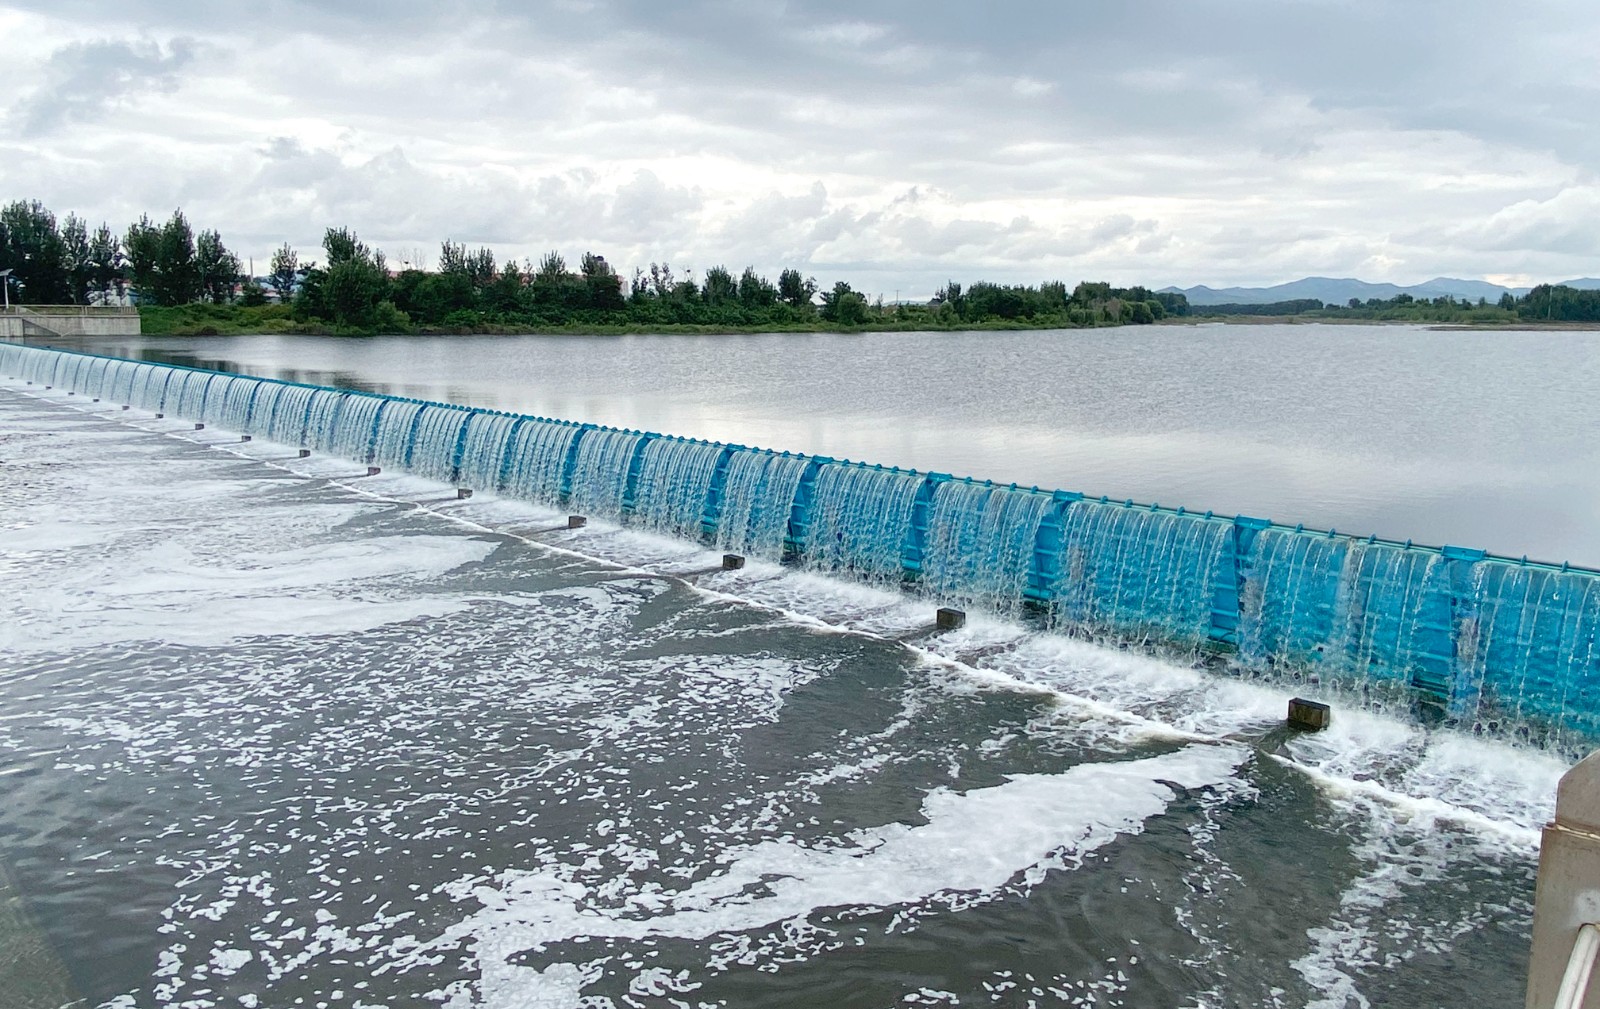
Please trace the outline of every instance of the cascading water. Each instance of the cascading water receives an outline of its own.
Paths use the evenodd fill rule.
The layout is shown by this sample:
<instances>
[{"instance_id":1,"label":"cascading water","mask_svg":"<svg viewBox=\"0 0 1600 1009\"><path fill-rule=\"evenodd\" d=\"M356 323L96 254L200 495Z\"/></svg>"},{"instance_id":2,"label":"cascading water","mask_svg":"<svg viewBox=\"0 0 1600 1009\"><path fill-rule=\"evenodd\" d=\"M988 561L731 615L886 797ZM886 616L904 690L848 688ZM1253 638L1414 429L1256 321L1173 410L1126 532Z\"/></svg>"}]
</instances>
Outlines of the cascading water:
<instances>
[{"instance_id":1,"label":"cascading water","mask_svg":"<svg viewBox=\"0 0 1600 1009\"><path fill-rule=\"evenodd\" d=\"M453 479L455 450L469 416L468 412L459 408L431 405L423 408L402 464L407 470L428 478L447 482Z\"/></svg>"},{"instance_id":2,"label":"cascading water","mask_svg":"<svg viewBox=\"0 0 1600 1009\"><path fill-rule=\"evenodd\" d=\"M519 497L552 505L560 503L563 477L572 442L580 430L579 426L530 418L516 427L508 439L506 451L501 464L501 478L497 483L498 489Z\"/></svg>"},{"instance_id":3,"label":"cascading water","mask_svg":"<svg viewBox=\"0 0 1600 1009\"><path fill-rule=\"evenodd\" d=\"M1240 669L1316 676L1368 690L1425 698L1460 723L1530 725L1547 738L1600 739L1600 573L1494 558L1461 547L1427 548L1292 529L1249 518L1225 519L878 467L207 371L0 344L0 368L34 382L257 435L284 443L603 516L759 556L874 580L911 583L927 595L1011 612L1029 606L1063 629L1232 653Z\"/></svg>"},{"instance_id":4,"label":"cascading water","mask_svg":"<svg viewBox=\"0 0 1600 1009\"><path fill-rule=\"evenodd\" d=\"M719 548L743 551L772 560L781 556L790 521L793 502L810 461L803 457L736 449L728 461L726 475L715 517L708 520L714 528L704 530Z\"/></svg>"},{"instance_id":5,"label":"cascading water","mask_svg":"<svg viewBox=\"0 0 1600 1009\"><path fill-rule=\"evenodd\" d=\"M804 561L808 566L825 570L850 571L870 580L900 579L902 549L908 535L915 498L925 479L903 471L853 464L830 463L822 467L815 482L814 501L806 531Z\"/></svg>"},{"instance_id":6,"label":"cascading water","mask_svg":"<svg viewBox=\"0 0 1600 1009\"><path fill-rule=\"evenodd\" d=\"M585 429L579 443L567 487L568 499L572 508L604 514L620 515L623 510L630 468L644 436L637 432L595 428Z\"/></svg>"},{"instance_id":7,"label":"cascading water","mask_svg":"<svg viewBox=\"0 0 1600 1009\"><path fill-rule=\"evenodd\" d=\"M1052 502L1048 495L962 480L938 482L933 491L933 504L921 561L922 586L931 593L942 598L990 604L1002 609L1020 608L1041 523Z\"/></svg>"},{"instance_id":8,"label":"cascading water","mask_svg":"<svg viewBox=\"0 0 1600 1009\"><path fill-rule=\"evenodd\" d=\"M655 437L643 446L630 513L639 523L657 531L700 539L706 509L717 462L723 451L723 446L712 443Z\"/></svg>"},{"instance_id":9,"label":"cascading water","mask_svg":"<svg viewBox=\"0 0 1600 1009\"><path fill-rule=\"evenodd\" d=\"M497 486L510 434L520 418L497 412L475 412L462 434L459 459L453 481L472 485L492 488Z\"/></svg>"},{"instance_id":10,"label":"cascading water","mask_svg":"<svg viewBox=\"0 0 1600 1009\"><path fill-rule=\"evenodd\" d=\"M1079 501L1069 507L1063 534L1060 582L1056 590L1056 620L1115 634L1135 634L1187 646L1198 646L1211 636L1214 584L1230 531L1228 523L1121 504Z\"/></svg>"},{"instance_id":11,"label":"cascading water","mask_svg":"<svg viewBox=\"0 0 1600 1009\"><path fill-rule=\"evenodd\" d=\"M1343 628L1334 624L1344 580L1343 571L1349 551L1348 542L1338 538L1305 536L1269 528L1259 535L1255 554L1246 567L1245 582L1248 587L1242 599L1239 654L1247 664L1262 665L1273 655L1296 665L1314 667L1331 658L1326 652Z\"/></svg>"},{"instance_id":12,"label":"cascading water","mask_svg":"<svg viewBox=\"0 0 1600 1009\"><path fill-rule=\"evenodd\" d=\"M365 462L369 452L372 430L380 411L390 402L377 396L351 395L348 400L341 415L341 422L335 434L331 453L346 458Z\"/></svg>"},{"instance_id":13,"label":"cascading water","mask_svg":"<svg viewBox=\"0 0 1600 1009\"><path fill-rule=\"evenodd\" d=\"M352 447L357 450L351 455L359 460L384 466L403 466L410 449L415 431L425 408L424 404L402 400L387 400L380 411L376 411L366 427L351 424Z\"/></svg>"}]
</instances>

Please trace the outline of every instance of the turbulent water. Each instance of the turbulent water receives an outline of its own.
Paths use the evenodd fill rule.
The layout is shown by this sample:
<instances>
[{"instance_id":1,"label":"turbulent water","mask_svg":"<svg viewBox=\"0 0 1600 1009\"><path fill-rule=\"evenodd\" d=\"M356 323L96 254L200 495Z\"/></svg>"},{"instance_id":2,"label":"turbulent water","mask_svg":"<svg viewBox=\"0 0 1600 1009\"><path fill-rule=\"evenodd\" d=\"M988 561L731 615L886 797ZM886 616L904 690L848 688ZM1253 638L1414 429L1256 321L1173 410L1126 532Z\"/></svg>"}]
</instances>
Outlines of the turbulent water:
<instances>
[{"instance_id":1,"label":"turbulent water","mask_svg":"<svg viewBox=\"0 0 1600 1009\"><path fill-rule=\"evenodd\" d=\"M467 501L420 477L357 478L361 467L74 397L0 384L0 864L26 915L5 940L38 949L0 1003L103 1006L831 1006L948 1005L1305 1006L1515 1004L1521 997L1537 840L1564 762L1549 755L1413 725L1403 717L1341 708L1328 734L1290 737L1278 727L1288 694L978 616L961 631L930 637L925 603L766 563L715 573L715 552L602 524L567 532L553 512L483 494Z\"/></svg>"}]
</instances>

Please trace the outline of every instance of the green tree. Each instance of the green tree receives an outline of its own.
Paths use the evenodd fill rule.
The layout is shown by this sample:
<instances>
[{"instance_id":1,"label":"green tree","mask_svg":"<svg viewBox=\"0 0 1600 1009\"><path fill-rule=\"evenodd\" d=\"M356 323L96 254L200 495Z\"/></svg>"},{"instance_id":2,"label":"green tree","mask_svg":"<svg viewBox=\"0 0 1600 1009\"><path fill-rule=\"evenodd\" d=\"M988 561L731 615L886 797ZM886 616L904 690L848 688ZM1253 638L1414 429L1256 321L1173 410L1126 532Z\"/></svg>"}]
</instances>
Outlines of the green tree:
<instances>
[{"instance_id":1,"label":"green tree","mask_svg":"<svg viewBox=\"0 0 1600 1009\"><path fill-rule=\"evenodd\" d=\"M268 283L276 293L281 304L287 305L292 301L299 279L299 265L297 253L286 241L272 254L268 279Z\"/></svg>"},{"instance_id":2,"label":"green tree","mask_svg":"<svg viewBox=\"0 0 1600 1009\"><path fill-rule=\"evenodd\" d=\"M0 210L0 268L13 270L12 298L32 305L71 302L72 281L67 266L65 247L54 215L38 201L17 201Z\"/></svg>"},{"instance_id":3,"label":"green tree","mask_svg":"<svg viewBox=\"0 0 1600 1009\"><path fill-rule=\"evenodd\" d=\"M447 240L441 243L441 253L438 273L443 274L459 274L465 276L470 276L470 272L468 267L466 250L463 244Z\"/></svg>"},{"instance_id":4,"label":"green tree","mask_svg":"<svg viewBox=\"0 0 1600 1009\"><path fill-rule=\"evenodd\" d=\"M649 267L650 287L655 297L659 299L665 299L669 297L676 283L670 264L664 263L659 264L652 262Z\"/></svg>"},{"instance_id":5,"label":"green tree","mask_svg":"<svg viewBox=\"0 0 1600 1009\"><path fill-rule=\"evenodd\" d=\"M161 239L161 229L146 215L141 215L140 220L129 226L124 242L128 264L129 278L135 293L141 303L158 303L157 284Z\"/></svg>"},{"instance_id":6,"label":"green tree","mask_svg":"<svg viewBox=\"0 0 1600 1009\"><path fill-rule=\"evenodd\" d=\"M702 298L709 306L716 307L726 305L738 301L738 290L736 282L729 271L719 264L707 270L702 287Z\"/></svg>"},{"instance_id":7,"label":"green tree","mask_svg":"<svg viewBox=\"0 0 1600 1009\"><path fill-rule=\"evenodd\" d=\"M568 272L566 261L558 251L551 250L542 257L529 282L529 293L534 309L551 321L564 321L568 314L585 300L579 290L580 280Z\"/></svg>"},{"instance_id":8,"label":"green tree","mask_svg":"<svg viewBox=\"0 0 1600 1009\"><path fill-rule=\"evenodd\" d=\"M119 297L127 263L118 240L107 223L102 223L96 231L90 242L90 262L91 280L94 290L103 296L110 295L114 291Z\"/></svg>"},{"instance_id":9,"label":"green tree","mask_svg":"<svg viewBox=\"0 0 1600 1009\"><path fill-rule=\"evenodd\" d=\"M481 247L474 252L467 254L465 264L467 273L475 289L481 290L493 284L499 274L494 253L488 247Z\"/></svg>"},{"instance_id":10,"label":"green tree","mask_svg":"<svg viewBox=\"0 0 1600 1009\"><path fill-rule=\"evenodd\" d=\"M403 326L409 322L390 299L391 289L384 255L361 242L348 228L328 228L325 233L323 245L329 265L319 270L308 270L299 301L300 309L330 320L336 327L358 329Z\"/></svg>"},{"instance_id":11,"label":"green tree","mask_svg":"<svg viewBox=\"0 0 1600 1009\"><path fill-rule=\"evenodd\" d=\"M200 273L196 257L196 248L192 231L183 212L178 209L161 229L157 249L155 273L155 290L157 303L164 306L174 306L198 301L202 291Z\"/></svg>"},{"instance_id":12,"label":"green tree","mask_svg":"<svg viewBox=\"0 0 1600 1009\"><path fill-rule=\"evenodd\" d=\"M621 279L602 256L586 252L580 262L580 271L588 307L601 312L619 311L626 306L621 291Z\"/></svg>"},{"instance_id":13,"label":"green tree","mask_svg":"<svg viewBox=\"0 0 1600 1009\"><path fill-rule=\"evenodd\" d=\"M814 278L802 278L798 271L791 268L783 270L780 274L778 285L779 296L782 301L794 308L804 310L811 309L818 287Z\"/></svg>"},{"instance_id":14,"label":"green tree","mask_svg":"<svg viewBox=\"0 0 1600 1009\"><path fill-rule=\"evenodd\" d=\"M515 260L508 260L492 283L484 292L486 303L493 310L504 315L514 314L521 306L526 284L526 276Z\"/></svg>"},{"instance_id":15,"label":"green tree","mask_svg":"<svg viewBox=\"0 0 1600 1009\"><path fill-rule=\"evenodd\" d=\"M770 282L756 274L754 268L747 266L741 275L738 286L738 296L740 301L747 310L759 312L768 311L778 300L778 291Z\"/></svg>"},{"instance_id":16,"label":"green tree","mask_svg":"<svg viewBox=\"0 0 1600 1009\"><path fill-rule=\"evenodd\" d=\"M242 266L237 256L225 247L218 232L214 230L207 230L200 233L196 247L196 268L201 290L206 298L217 305L232 299L234 288L242 275Z\"/></svg>"},{"instance_id":17,"label":"green tree","mask_svg":"<svg viewBox=\"0 0 1600 1009\"><path fill-rule=\"evenodd\" d=\"M937 291L933 299L935 304L942 306L948 305L950 309L949 317L962 318L966 317L967 301L961 284L952 280L947 282L944 286ZM941 308L940 314L945 315Z\"/></svg>"},{"instance_id":18,"label":"green tree","mask_svg":"<svg viewBox=\"0 0 1600 1009\"><path fill-rule=\"evenodd\" d=\"M91 244L86 222L70 212L63 221L60 233L63 247L63 267L68 279L70 299L73 304L88 304L94 283Z\"/></svg>"},{"instance_id":19,"label":"green tree","mask_svg":"<svg viewBox=\"0 0 1600 1009\"><path fill-rule=\"evenodd\" d=\"M866 319L867 309L866 299L860 294L854 291L846 281L838 281L830 292L823 292L823 302L820 312L822 318L842 326L853 326L861 324Z\"/></svg>"}]
</instances>

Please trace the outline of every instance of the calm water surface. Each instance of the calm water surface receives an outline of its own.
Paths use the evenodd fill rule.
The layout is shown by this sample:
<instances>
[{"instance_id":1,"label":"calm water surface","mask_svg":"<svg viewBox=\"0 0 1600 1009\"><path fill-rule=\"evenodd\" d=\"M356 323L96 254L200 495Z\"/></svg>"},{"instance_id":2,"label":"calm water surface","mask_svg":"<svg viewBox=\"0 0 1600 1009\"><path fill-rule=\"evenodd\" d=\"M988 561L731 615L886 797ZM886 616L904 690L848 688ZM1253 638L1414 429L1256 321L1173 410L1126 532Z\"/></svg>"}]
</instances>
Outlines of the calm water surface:
<instances>
[{"instance_id":1,"label":"calm water surface","mask_svg":"<svg viewBox=\"0 0 1600 1009\"><path fill-rule=\"evenodd\" d=\"M381 338L260 337L97 341L99 351L591 422L1163 503L1402 539L1480 547L1511 555L1600 565L1600 334L1584 332L1434 332L1414 327L1269 325L1131 328L1087 331L833 335Z\"/></svg>"}]
</instances>

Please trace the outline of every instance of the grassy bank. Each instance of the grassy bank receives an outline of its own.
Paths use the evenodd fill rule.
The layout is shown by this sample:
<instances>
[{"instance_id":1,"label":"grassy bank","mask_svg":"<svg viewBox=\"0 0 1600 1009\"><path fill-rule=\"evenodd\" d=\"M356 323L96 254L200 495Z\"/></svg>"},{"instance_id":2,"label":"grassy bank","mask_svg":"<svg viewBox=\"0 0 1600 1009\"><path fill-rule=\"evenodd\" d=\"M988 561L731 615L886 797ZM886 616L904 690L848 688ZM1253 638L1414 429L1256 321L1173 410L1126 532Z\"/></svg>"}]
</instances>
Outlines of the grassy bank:
<instances>
[{"instance_id":1,"label":"grassy bank","mask_svg":"<svg viewBox=\"0 0 1600 1009\"><path fill-rule=\"evenodd\" d=\"M1009 320L995 319L973 322L945 319L921 309L871 318L857 326L844 327L819 319L745 326L716 324L654 323L624 323L618 324L571 322L560 326L484 320L465 326L409 326L402 330L364 330L333 326L320 320L296 321L291 307L277 304L250 307L227 304L193 304L168 308L140 306L142 333L154 336L215 336L282 333L316 335L584 335L607 336L658 334L697 334L714 335L783 332L849 332L991 331L1086 328L1064 317ZM1101 321L1100 326L1116 325Z\"/></svg>"},{"instance_id":2,"label":"grassy bank","mask_svg":"<svg viewBox=\"0 0 1600 1009\"><path fill-rule=\"evenodd\" d=\"M321 330L294 322L290 306L272 304L252 307L195 303L174 307L140 306L139 311L142 333L149 335L168 335L197 336L311 332Z\"/></svg>"},{"instance_id":3,"label":"grassy bank","mask_svg":"<svg viewBox=\"0 0 1600 1009\"><path fill-rule=\"evenodd\" d=\"M550 325L485 320L462 326L408 326L404 329L364 330L333 326L320 320L296 321L289 306L272 304L250 307L236 305L193 304L170 308L140 307L142 333L154 336L209 336L283 334L358 336L377 335L580 335L607 336L662 334L726 335L783 332L946 332L1100 328L1123 324L1101 321L1089 325L1059 316L962 322L917 308L899 314L890 310L857 326L844 327L819 319L745 326L716 324L654 323L573 323ZM1401 317L1342 310L1281 315L1195 314L1164 318L1157 325L1225 324L1251 326L1282 324L1363 324L1420 325L1438 329L1465 330L1545 329L1595 329L1600 324L1520 319L1511 313L1496 310L1431 318L1415 314Z\"/></svg>"}]
</instances>

